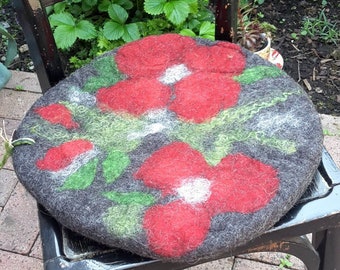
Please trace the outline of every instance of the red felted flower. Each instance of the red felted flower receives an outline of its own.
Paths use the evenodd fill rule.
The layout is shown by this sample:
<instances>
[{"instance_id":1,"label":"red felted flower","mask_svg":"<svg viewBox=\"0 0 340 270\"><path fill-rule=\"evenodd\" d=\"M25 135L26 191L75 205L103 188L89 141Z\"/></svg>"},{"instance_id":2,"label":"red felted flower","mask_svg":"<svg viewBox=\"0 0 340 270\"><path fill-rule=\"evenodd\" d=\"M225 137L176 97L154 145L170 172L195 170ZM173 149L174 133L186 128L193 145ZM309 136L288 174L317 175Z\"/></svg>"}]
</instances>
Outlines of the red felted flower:
<instances>
[{"instance_id":1,"label":"red felted flower","mask_svg":"<svg viewBox=\"0 0 340 270\"><path fill-rule=\"evenodd\" d=\"M148 235L149 242L153 250L157 253L164 256L180 256L193 249L203 242L206 234L212 217L218 214L230 212L236 212L245 214L254 212L266 206L275 195L279 186L279 181L276 170L270 166L242 154L227 155L217 166L209 166L199 151L193 149L185 143L175 142L160 149L145 161L135 175L135 179L141 179L147 187L159 189L164 196L170 194L178 196L178 200L166 205L152 207L146 214L144 218L144 227ZM198 223L203 225L197 229L199 234L193 234L191 238L187 238L185 231L191 231Z\"/></svg>"},{"instance_id":2,"label":"red felted flower","mask_svg":"<svg viewBox=\"0 0 340 270\"><path fill-rule=\"evenodd\" d=\"M127 44L119 49L115 58L118 68L122 72L132 77L158 77L164 72L166 68L179 63L178 55L180 55L187 49L195 46L194 40L190 38L174 34L166 34L158 36L150 36L135 42Z\"/></svg>"},{"instance_id":3,"label":"red felted flower","mask_svg":"<svg viewBox=\"0 0 340 270\"><path fill-rule=\"evenodd\" d=\"M215 214L229 212L250 213L258 210L264 207L274 196L279 186L279 180L277 177L277 171L272 167L257 160L241 154L227 155L217 166L213 167L206 176L212 181L210 198L206 202L212 214Z\"/></svg>"},{"instance_id":4,"label":"red felted flower","mask_svg":"<svg viewBox=\"0 0 340 270\"><path fill-rule=\"evenodd\" d=\"M122 111L138 116L150 110L167 107L174 112L183 120L198 123L202 123L214 117L221 111L233 106L237 103L240 91L240 84L233 80L232 76L239 75L245 69L245 58L239 46L230 43L218 42L210 46L197 44L193 39L175 34L168 34L157 36L152 36L127 44L118 50L115 59L119 70L129 76L127 80L118 83L111 87L100 89L97 93L98 106L103 110ZM173 87L174 91L169 90Z\"/></svg>"},{"instance_id":5,"label":"red felted flower","mask_svg":"<svg viewBox=\"0 0 340 270\"><path fill-rule=\"evenodd\" d=\"M162 191L163 195L167 195L175 192L175 188L180 187L182 180L191 177L198 177L203 176L203 173L210 168L209 167L204 158L200 152L191 148L188 144L180 142L175 142L158 150L150 157L145 161L135 175L135 179L143 179L144 184L152 188L158 189Z\"/></svg>"},{"instance_id":6,"label":"red felted flower","mask_svg":"<svg viewBox=\"0 0 340 270\"><path fill-rule=\"evenodd\" d=\"M201 123L217 115L220 111L233 106L237 103L240 90L240 86L239 83L228 77L224 74L218 73L196 73L183 79L175 85L175 89L176 99L170 104L169 109L175 111L180 118L197 123Z\"/></svg>"},{"instance_id":7,"label":"red felted flower","mask_svg":"<svg viewBox=\"0 0 340 270\"><path fill-rule=\"evenodd\" d=\"M42 170L57 171L63 169L72 163L75 158L81 154L93 149L93 144L89 141L80 139L72 141L66 142L58 146L50 148L46 153L43 159L41 159L36 162L36 166Z\"/></svg>"},{"instance_id":8,"label":"red felted flower","mask_svg":"<svg viewBox=\"0 0 340 270\"><path fill-rule=\"evenodd\" d=\"M166 257L178 257L197 248L204 240L208 232L210 225L210 217L202 208L196 209L189 205L178 201L164 205L159 205L149 208L144 217L143 226L146 230L148 241L152 250L159 255Z\"/></svg>"},{"instance_id":9,"label":"red felted flower","mask_svg":"<svg viewBox=\"0 0 340 270\"><path fill-rule=\"evenodd\" d=\"M192 70L202 71L207 72L211 72L226 73L232 75L236 75L241 74L245 66L245 58L242 52L240 47L234 44L230 43L223 42L219 42L211 46L198 46L193 50L189 50L184 56L184 63Z\"/></svg>"},{"instance_id":10,"label":"red felted flower","mask_svg":"<svg viewBox=\"0 0 340 270\"><path fill-rule=\"evenodd\" d=\"M140 78L138 79L121 81L110 87L98 90L97 97L98 106L103 110L124 111L138 116L151 109L164 108L170 97L170 88L167 86L152 78Z\"/></svg>"},{"instance_id":11,"label":"red felted flower","mask_svg":"<svg viewBox=\"0 0 340 270\"><path fill-rule=\"evenodd\" d=\"M79 124L74 121L73 121L71 112L63 105L61 104L53 104L35 109L35 112L38 114L43 118L49 122L53 124L60 124L64 126L64 127L68 129L77 128L79 127Z\"/></svg>"}]
</instances>

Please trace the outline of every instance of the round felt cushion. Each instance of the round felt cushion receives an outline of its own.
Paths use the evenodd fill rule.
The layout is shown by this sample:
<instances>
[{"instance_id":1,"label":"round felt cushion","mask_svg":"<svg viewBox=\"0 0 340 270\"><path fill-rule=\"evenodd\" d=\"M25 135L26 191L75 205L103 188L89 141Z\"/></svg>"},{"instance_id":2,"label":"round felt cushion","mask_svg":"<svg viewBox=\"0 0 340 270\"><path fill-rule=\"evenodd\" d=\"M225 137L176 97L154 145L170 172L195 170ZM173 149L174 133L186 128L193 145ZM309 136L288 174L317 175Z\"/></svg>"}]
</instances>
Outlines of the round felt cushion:
<instances>
[{"instance_id":1,"label":"round felt cushion","mask_svg":"<svg viewBox=\"0 0 340 270\"><path fill-rule=\"evenodd\" d=\"M15 169L20 180L33 195L57 220L68 228L107 245L125 249L143 256L172 261L211 259L253 239L275 224L297 201L310 183L320 161L322 146L322 131L318 116L306 94L288 75L268 62L234 44L199 40L172 34L148 37L128 44L96 59L51 89L32 106L15 134L15 138L27 137L35 140L34 145L15 146L13 158Z\"/></svg>"}]
</instances>

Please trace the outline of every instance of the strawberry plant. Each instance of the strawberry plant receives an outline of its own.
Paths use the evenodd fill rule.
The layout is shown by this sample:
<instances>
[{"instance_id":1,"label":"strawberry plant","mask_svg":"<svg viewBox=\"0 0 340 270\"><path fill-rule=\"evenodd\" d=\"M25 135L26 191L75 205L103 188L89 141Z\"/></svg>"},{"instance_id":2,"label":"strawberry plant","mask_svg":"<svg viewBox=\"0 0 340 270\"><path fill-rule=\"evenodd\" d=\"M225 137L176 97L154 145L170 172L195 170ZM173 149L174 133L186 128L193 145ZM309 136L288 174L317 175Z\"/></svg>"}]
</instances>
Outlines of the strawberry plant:
<instances>
[{"instance_id":1,"label":"strawberry plant","mask_svg":"<svg viewBox=\"0 0 340 270\"><path fill-rule=\"evenodd\" d=\"M172 32L190 36L197 36L212 39L214 38L214 17L212 13L208 8L208 0L146 0L142 1L116 0L66 0L56 4L52 8L48 10L50 23L54 30L54 36L56 41L57 47L63 51L71 66L71 69L77 69L98 55L128 42L150 35L167 33Z\"/></svg>"}]
</instances>

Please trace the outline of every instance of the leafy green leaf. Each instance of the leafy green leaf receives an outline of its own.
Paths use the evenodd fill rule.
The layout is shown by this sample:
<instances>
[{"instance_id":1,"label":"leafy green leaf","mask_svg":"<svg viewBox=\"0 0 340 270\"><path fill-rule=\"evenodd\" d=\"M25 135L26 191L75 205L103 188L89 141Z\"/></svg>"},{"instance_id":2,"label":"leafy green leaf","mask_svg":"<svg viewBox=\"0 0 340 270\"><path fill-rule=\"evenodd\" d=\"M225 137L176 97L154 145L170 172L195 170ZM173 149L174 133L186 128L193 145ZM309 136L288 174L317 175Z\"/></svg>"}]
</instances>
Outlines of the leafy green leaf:
<instances>
[{"instance_id":1,"label":"leafy green leaf","mask_svg":"<svg viewBox=\"0 0 340 270\"><path fill-rule=\"evenodd\" d=\"M190 19L186 24L186 28L188 28L192 30L199 27L201 24L201 22L197 19L193 18L195 19Z\"/></svg>"},{"instance_id":2,"label":"leafy green leaf","mask_svg":"<svg viewBox=\"0 0 340 270\"><path fill-rule=\"evenodd\" d=\"M212 23L207 21L205 21L201 24L199 32L200 37L201 36L206 36L204 35L213 36L215 35L215 24Z\"/></svg>"},{"instance_id":3,"label":"leafy green leaf","mask_svg":"<svg viewBox=\"0 0 340 270\"><path fill-rule=\"evenodd\" d=\"M189 11L190 13L194 13L194 14L198 12L198 1L196 0L186 0L187 4L188 2L189 7Z\"/></svg>"},{"instance_id":4,"label":"leafy green leaf","mask_svg":"<svg viewBox=\"0 0 340 270\"><path fill-rule=\"evenodd\" d=\"M97 34L97 32L94 25L90 22L86 20L82 20L78 22L76 26L76 31L77 37L81 38L79 39L87 40L91 39L96 38Z\"/></svg>"},{"instance_id":5,"label":"leafy green leaf","mask_svg":"<svg viewBox=\"0 0 340 270\"><path fill-rule=\"evenodd\" d=\"M134 204L140 205L147 206L151 205L155 203L155 199L153 195L147 193L139 192L127 192L123 193L119 192L111 191L109 192L104 192L103 195L108 199L116 203L121 204L129 205Z\"/></svg>"},{"instance_id":6,"label":"leafy green leaf","mask_svg":"<svg viewBox=\"0 0 340 270\"><path fill-rule=\"evenodd\" d=\"M173 24L178 25L184 22L188 16L190 10L189 6L187 2L182 0L173 0L175 1L170 1L165 4L164 8L164 12L166 16Z\"/></svg>"},{"instance_id":7,"label":"leafy green leaf","mask_svg":"<svg viewBox=\"0 0 340 270\"><path fill-rule=\"evenodd\" d=\"M196 34L190 29L184 29L180 31L180 34L186 36L192 37L196 37Z\"/></svg>"},{"instance_id":8,"label":"leafy green leaf","mask_svg":"<svg viewBox=\"0 0 340 270\"><path fill-rule=\"evenodd\" d=\"M116 22L110 21L111 22L106 22L104 25L103 31L104 37L105 37L109 40L116 40L122 37L125 31L124 26Z\"/></svg>"},{"instance_id":9,"label":"leafy green leaf","mask_svg":"<svg viewBox=\"0 0 340 270\"><path fill-rule=\"evenodd\" d=\"M132 2L128 0L115 0L115 3L123 7L124 9L129 10L133 8L134 6L133 2Z\"/></svg>"},{"instance_id":10,"label":"leafy green leaf","mask_svg":"<svg viewBox=\"0 0 340 270\"><path fill-rule=\"evenodd\" d=\"M136 40L140 38L140 33L138 27L139 26L135 23L133 23L125 25L125 29L124 33L122 37L125 42L128 42Z\"/></svg>"},{"instance_id":11,"label":"leafy green leaf","mask_svg":"<svg viewBox=\"0 0 340 270\"><path fill-rule=\"evenodd\" d=\"M116 22L120 24L124 24L126 21L128 17L128 13L127 12L124 8L119 5L115 4L111 4L108 8L108 13L111 19L115 22Z\"/></svg>"},{"instance_id":12,"label":"leafy green leaf","mask_svg":"<svg viewBox=\"0 0 340 270\"><path fill-rule=\"evenodd\" d=\"M75 20L73 16L69 13L67 12L63 12L61 13L49 15L49 19L51 26L59 26L63 25L70 26L75 26Z\"/></svg>"},{"instance_id":13,"label":"leafy green leaf","mask_svg":"<svg viewBox=\"0 0 340 270\"><path fill-rule=\"evenodd\" d=\"M13 36L10 34L8 32L5 28L0 25L0 36L4 35L7 39L7 46L6 59L4 64L6 67L13 61L17 54L17 44Z\"/></svg>"},{"instance_id":14,"label":"leafy green leaf","mask_svg":"<svg viewBox=\"0 0 340 270\"><path fill-rule=\"evenodd\" d=\"M65 49L69 48L73 45L77 38L77 35L76 30L74 26L64 25L59 25L54 31L54 35L57 47L61 49Z\"/></svg>"},{"instance_id":15,"label":"leafy green leaf","mask_svg":"<svg viewBox=\"0 0 340 270\"><path fill-rule=\"evenodd\" d=\"M69 176L65 181L63 185L59 190L80 190L85 189L91 185L95 177L98 160L97 158L94 158L86 164L81 167L74 173Z\"/></svg>"},{"instance_id":16,"label":"leafy green leaf","mask_svg":"<svg viewBox=\"0 0 340 270\"><path fill-rule=\"evenodd\" d=\"M82 0L82 4L86 4L88 7L92 7L96 6L98 1L96 0Z\"/></svg>"},{"instance_id":17,"label":"leafy green leaf","mask_svg":"<svg viewBox=\"0 0 340 270\"><path fill-rule=\"evenodd\" d=\"M101 12L107 12L108 10L108 8L111 3L111 1L109 0L101 0L98 6L98 10Z\"/></svg>"},{"instance_id":18,"label":"leafy green leaf","mask_svg":"<svg viewBox=\"0 0 340 270\"><path fill-rule=\"evenodd\" d=\"M66 7L66 3L64 2L58 2L60 3L55 3L57 4L53 5L54 12L56 13L60 13L64 12Z\"/></svg>"},{"instance_id":19,"label":"leafy green leaf","mask_svg":"<svg viewBox=\"0 0 340 270\"><path fill-rule=\"evenodd\" d=\"M114 150L109 153L107 157L103 162L102 164L103 168L103 173L105 180L106 178L106 183L111 183L115 181L124 171L129 164L130 164L130 160L128 156L122 152Z\"/></svg>"},{"instance_id":20,"label":"leafy green leaf","mask_svg":"<svg viewBox=\"0 0 340 270\"><path fill-rule=\"evenodd\" d=\"M163 13L164 12L164 8L166 3L166 0L145 0L144 4L144 8L145 12L151 15L158 15Z\"/></svg>"}]
</instances>

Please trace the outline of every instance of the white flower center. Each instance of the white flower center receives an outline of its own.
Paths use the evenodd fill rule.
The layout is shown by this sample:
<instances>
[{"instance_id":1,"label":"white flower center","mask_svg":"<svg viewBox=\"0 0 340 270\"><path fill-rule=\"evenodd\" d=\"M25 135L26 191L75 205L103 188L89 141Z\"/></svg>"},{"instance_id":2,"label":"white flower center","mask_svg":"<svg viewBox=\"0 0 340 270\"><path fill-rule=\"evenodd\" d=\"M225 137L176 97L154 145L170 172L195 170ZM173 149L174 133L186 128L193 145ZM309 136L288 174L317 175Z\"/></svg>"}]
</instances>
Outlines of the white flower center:
<instances>
[{"instance_id":1,"label":"white flower center","mask_svg":"<svg viewBox=\"0 0 340 270\"><path fill-rule=\"evenodd\" d=\"M176 124L176 121L174 120L166 109L159 109L155 110L150 110L145 116L144 121L145 119L145 124L142 128L142 129L137 131L133 131L127 135L127 140L129 141L138 139L146 137L148 135L158 133L166 133L168 129L169 130L173 129Z\"/></svg>"},{"instance_id":2,"label":"white flower center","mask_svg":"<svg viewBox=\"0 0 340 270\"><path fill-rule=\"evenodd\" d=\"M204 178L198 178L200 177L196 178L192 178L186 179L183 182L182 186L176 189L176 190L181 198L182 197L187 203L193 204L200 203L207 201L211 194L210 188L211 184L211 183L208 179Z\"/></svg>"},{"instance_id":3,"label":"white flower center","mask_svg":"<svg viewBox=\"0 0 340 270\"><path fill-rule=\"evenodd\" d=\"M171 84L177 82L187 76L191 74L190 70L183 64L178 64L180 65L175 65L170 67L166 69L164 73L159 79L159 81L167 85L167 84Z\"/></svg>"}]
</instances>

